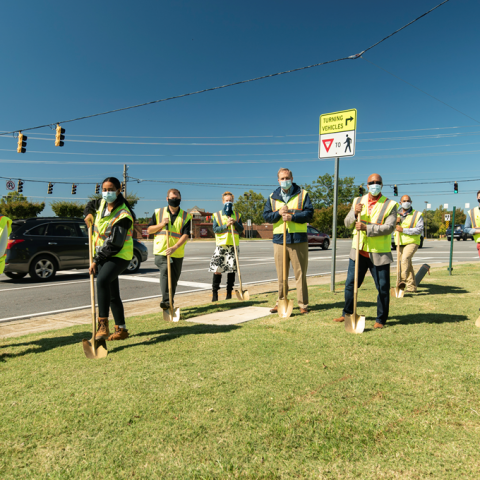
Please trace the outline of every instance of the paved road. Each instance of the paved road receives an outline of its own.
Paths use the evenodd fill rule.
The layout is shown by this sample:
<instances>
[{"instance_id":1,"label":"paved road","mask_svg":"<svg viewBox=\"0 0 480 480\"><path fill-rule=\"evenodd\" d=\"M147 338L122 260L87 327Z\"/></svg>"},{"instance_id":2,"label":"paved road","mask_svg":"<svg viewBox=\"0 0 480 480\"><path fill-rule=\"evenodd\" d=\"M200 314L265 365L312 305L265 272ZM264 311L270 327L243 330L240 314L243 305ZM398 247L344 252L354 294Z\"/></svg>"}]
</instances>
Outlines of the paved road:
<instances>
[{"instance_id":1,"label":"paved road","mask_svg":"<svg viewBox=\"0 0 480 480\"><path fill-rule=\"evenodd\" d=\"M88 272L84 270L59 272L53 281L46 283L35 283L28 277L20 281L9 280L5 275L0 275L0 296L2 307L0 321L19 320L35 316L73 310L88 307L89 293ZM185 258L178 293L183 293L211 289L212 274L207 271L214 246L214 242L195 242L187 245ZM273 247L271 241L246 241L241 243L241 262L243 282L247 284L277 280L273 256ZM158 271L153 261L152 244L148 242L149 258L142 266L137 275L122 275L121 280L121 290L123 301L160 297L159 290ZM448 262L450 242L442 241L427 241L422 249L418 251L414 259L416 264ZM330 274L332 250L311 249L309 256L309 275ZM473 241L454 241L454 261L479 261L476 247ZM340 240L338 244L336 272L346 272L351 240Z\"/></svg>"}]
</instances>

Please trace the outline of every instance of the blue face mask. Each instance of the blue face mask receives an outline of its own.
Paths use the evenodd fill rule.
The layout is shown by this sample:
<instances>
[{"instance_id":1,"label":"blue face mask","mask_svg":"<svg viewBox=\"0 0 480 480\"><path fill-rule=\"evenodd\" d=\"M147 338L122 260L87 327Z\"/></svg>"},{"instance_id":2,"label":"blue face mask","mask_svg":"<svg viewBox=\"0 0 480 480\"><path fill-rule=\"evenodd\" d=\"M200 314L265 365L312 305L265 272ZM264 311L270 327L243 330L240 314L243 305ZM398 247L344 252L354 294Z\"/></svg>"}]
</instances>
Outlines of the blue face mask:
<instances>
[{"instance_id":1,"label":"blue face mask","mask_svg":"<svg viewBox=\"0 0 480 480\"><path fill-rule=\"evenodd\" d=\"M370 192L372 196L376 196L381 193L382 187L382 185L376 184L371 184L373 185L369 185L369 192Z\"/></svg>"},{"instance_id":2,"label":"blue face mask","mask_svg":"<svg viewBox=\"0 0 480 480\"><path fill-rule=\"evenodd\" d=\"M280 184L283 189L288 190L292 185L292 180L289 179L289 180L280 181Z\"/></svg>"},{"instance_id":3,"label":"blue face mask","mask_svg":"<svg viewBox=\"0 0 480 480\"><path fill-rule=\"evenodd\" d=\"M226 216L231 216L233 213L233 203L231 202L225 202L224 205L223 209Z\"/></svg>"},{"instance_id":4,"label":"blue face mask","mask_svg":"<svg viewBox=\"0 0 480 480\"><path fill-rule=\"evenodd\" d=\"M114 191L108 191L106 192L102 192L102 196L104 200L108 203L114 203L117 198L117 193Z\"/></svg>"}]
</instances>

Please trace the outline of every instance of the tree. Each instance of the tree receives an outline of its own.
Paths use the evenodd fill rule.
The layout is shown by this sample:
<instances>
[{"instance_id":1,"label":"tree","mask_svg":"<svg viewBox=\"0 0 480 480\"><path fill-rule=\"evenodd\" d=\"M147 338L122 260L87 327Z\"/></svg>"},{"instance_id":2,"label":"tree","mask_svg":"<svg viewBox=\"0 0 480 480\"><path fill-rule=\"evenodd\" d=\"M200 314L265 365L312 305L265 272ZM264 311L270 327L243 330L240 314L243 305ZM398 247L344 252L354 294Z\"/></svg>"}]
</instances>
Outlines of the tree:
<instances>
[{"instance_id":1,"label":"tree","mask_svg":"<svg viewBox=\"0 0 480 480\"><path fill-rule=\"evenodd\" d=\"M249 219L255 224L259 225L264 223L263 212L266 200L262 194L254 192L253 190L249 190L249 192L246 191L244 195L240 196L234 204L235 211L242 215L242 222L245 223Z\"/></svg>"},{"instance_id":2,"label":"tree","mask_svg":"<svg viewBox=\"0 0 480 480\"><path fill-rule=\"evenodd\" d=\"M50 203L52 210L56 216L61 217L83 217L83 214L85 205L78 202L64 201L57 200Z\"/></svg>"},{"instance_id":3,"label":"tree","mask_svg":"<svg viewBox=\"0 0 480 480\"><path fill-rule=\"evenodd\" d=\"M35 217L45 209L45 202L29 202L27 198L23 194L16 192L10 192L0 200L0 214L5 215L14 220Z\"/></svg>"},{"instance_id":4,"label":"tree","mask_svg":"<svg viewBox=\"0 0 480 480\"><path fill-rule=\"evenodd\" d=\"M334 175L326 174L309 184L303 185L303 188L307 190L313 205L314 209L320 209L329 207L333 205L334 195ZM338 204L351 204L354 198L358 196L358 187L354 183L355 177L345 177L343 178L339 178L338 187Z\"/></svg>"},{"instance_id":5,"label":"tree","mask_svg":"<svg viewBox=\"0 0 480 480\"><path fill-rule=\"evenodd\" d=\"M332 236L333 216L333 205L327 208L315 209L314 216L311 225L323 233L326 233ZM344 222L345 217L347 216L351 208L351 205L340 204L342 205L338 205L337 216L337 238L349 238L352 233L352 228L345 227Z\"/></svg>"}]
</instances>

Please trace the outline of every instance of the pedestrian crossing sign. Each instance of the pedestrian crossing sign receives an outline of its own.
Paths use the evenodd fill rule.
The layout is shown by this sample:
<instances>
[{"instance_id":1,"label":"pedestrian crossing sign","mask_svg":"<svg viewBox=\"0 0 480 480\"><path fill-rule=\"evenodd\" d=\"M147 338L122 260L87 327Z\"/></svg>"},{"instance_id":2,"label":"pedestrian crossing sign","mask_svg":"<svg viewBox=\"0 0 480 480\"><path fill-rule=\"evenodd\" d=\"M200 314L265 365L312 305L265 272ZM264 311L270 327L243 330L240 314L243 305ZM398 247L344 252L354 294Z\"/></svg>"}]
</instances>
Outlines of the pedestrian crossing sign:
<instances>
[{"instance_id":1,"label":"pedestrian crossing sign","mask_svg":"<svg viewBox=\"0 0 480 480\"><path fill-rule=\"evenodd\" d=\"M319 134L319 159L351 156L355 156L357 113L356 109L347 110L320 115Z\"/></svg>"}]
</instances>

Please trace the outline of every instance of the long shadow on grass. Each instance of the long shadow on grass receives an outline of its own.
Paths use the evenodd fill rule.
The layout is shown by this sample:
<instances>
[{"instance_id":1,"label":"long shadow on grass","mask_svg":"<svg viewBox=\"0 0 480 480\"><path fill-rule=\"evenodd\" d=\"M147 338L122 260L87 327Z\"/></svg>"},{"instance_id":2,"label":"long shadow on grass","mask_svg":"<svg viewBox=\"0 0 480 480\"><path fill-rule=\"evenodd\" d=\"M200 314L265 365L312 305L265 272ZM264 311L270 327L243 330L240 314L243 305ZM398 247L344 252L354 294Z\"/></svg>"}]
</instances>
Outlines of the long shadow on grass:
<instances>
[{"instance_id":1,"label":"long shadow on grass","mask_svg":"<svg viewBox=\"0 0 480 480\"><path fill-rule=\"evenodd\" d=\"M430 295L435 295L465 293L469 292L463 288L451 285L431 284L425 283L421 283L420 287L419 285L420 291L415 296Z\"/></svg>"},{"instance_id":2,"label":"long shadow on grass","mask_svg":"<svg viewBox=\"0 0 480 480\"><path fill-rule=\"evenodd\" d=\"M409 324L429 324L452 323L462 322L471 320L465 315L451 314L439 313L435 313L420 313L405 315L397 315L388 319L387 325L393 326L391 325L402 324L406 325Z\"/></svg>"},{"instance_id":3,"label":"long shadow on grass","mask_svg":"<svg viewBox=\"0 0 480 480\"><path fill-rule=\"evenodd\" d=\"M182 309L182 319L184 320L205 314L227 311L232 310L238 308L253 306L261 306L268 303L267 299L262 300L248 301L230 301L227 303L212 303L207 305Z\"/></svg>"},{"instance_id":4,"label":"long shadow on grass","mask_svg":"<svg viewBox=\"0 0 480 480\"><path fill-rule=\"evenodd\" d=\"M80 344L84 338L91 338L91 333L83 332L79 333L75 333L70 336L41 338L27 342L16 343L10 344L6 344L1 347L2 349L21 347L30 347L18 353L8 353L10 352L0 353L0 362L5 362L7 358L13 358L23 356L32 353L40 353L57 348L77 343Z\"/></svg>"},{"instance_id":5,"label":"long shadow on grass","mask_svg":"<svg viewBox=\"0 0 480 480\"><path fill-rule=\"evenodd\" d=\"M113 352L117 352L122 350L140 345L151 345L159 343L167 342L186 335L198 335L207 334L226 333L242 327L235 325L212 325L194 324L187 326L180 326L157 331L142 332L131 336L130 338L144 337L148 337L146 342L131 344L123 344L111 350Z\"/></svg>"}]
</instances>

